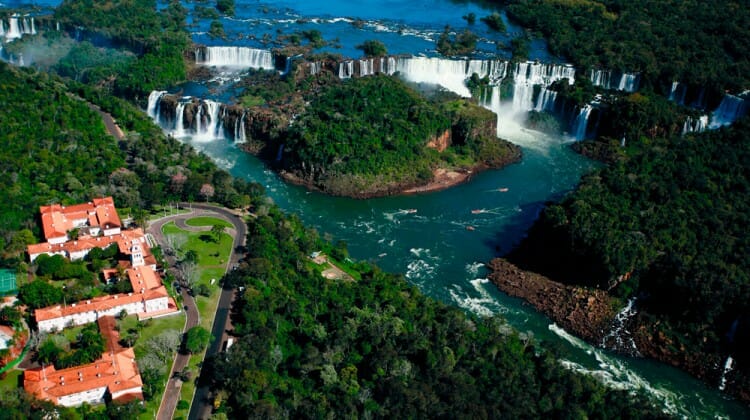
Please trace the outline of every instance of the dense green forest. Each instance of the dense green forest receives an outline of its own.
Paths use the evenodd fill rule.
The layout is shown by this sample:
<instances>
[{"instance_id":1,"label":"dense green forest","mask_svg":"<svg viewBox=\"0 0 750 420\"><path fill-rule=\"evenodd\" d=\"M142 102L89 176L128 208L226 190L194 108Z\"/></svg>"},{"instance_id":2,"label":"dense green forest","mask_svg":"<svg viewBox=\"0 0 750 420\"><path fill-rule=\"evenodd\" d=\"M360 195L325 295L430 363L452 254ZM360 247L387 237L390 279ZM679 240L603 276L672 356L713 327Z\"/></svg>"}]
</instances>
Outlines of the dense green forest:
<instances>
[{"instance_id":1,"label":"dense green forest","mask_svg":"<svg viewBox=\"0 0 750 420\"><path fill-rule=\"evenodd\" d=\"M66 0L56 9L54 17L71 33L83 28L82 35L96 46L124 48L136 54L136 59L123 64L98 62L89 63L96 66L100 80L90 81L104 83L115 79L114 92L129 98L138 98L153 90L170 86L186 79L186 70L183 55L190 43L189 35L185 30L186 9L176 0L158 11L155 0ZM77 47L69 53L73 56L64 58L63 63L84 64L74 59L83 56ZM90 47L85 58L92 60L88 53L93 53Z\"/></svg>"},{"instance_id":2,"label":"dense green forest","mask_svg":"<svg viewBox=\"0 0 750 420\"><path fill-rule=\"evenodd\" d=\"M356 191L377 192L377 188L394 188L396 193L400 187L427 183L433 178L433 170L439 167L470 169L480 165L497 166L513 161L519 151L505 141L496 139L493 131L495 118L494 114L466 101L429 101L397 78L384 75L356 78L330 84L322 93L315 95L305 112L292 126L284 142L284 164L303 178L331 193L349 195Z\"/></svg>"},{"instance_id":3,"label":"dense green forest","mask_svg":"<svg viewBox=\"0 0 750 420\"><path fill-rule=\"evenodd\" d=\"M556 279L603 289L621 297L640 296L639 306L662 321L660 328L679 343L711 353L733 349L741 368L747 369L750 344L747 321L747 303L750 298L750 237L747 233L750 215L750 121L745 118L732 127L697 135L650 140L647 147L634 148L610 166L584 178L578 189L560 203L549 206L517 250L511 254L513 260L527 268L547 274Z\"/></svg>"},{"instance_id":4,"label":"dense green forest","mask_svg":"<svg viewBox=\"0 0 750 420\"><path fill-rule=\"evenodd\" d=\"M574 64L586 68L600 67L641 73L643 83L658 88L659 84L668 86L674 80L687 82L694 86L707 87L711 92L722 93L725 88L738 93L750 86L750 59L747 52L750 48L750 9L746 1L724 0L708 2L696 0L583 0L571 1L549 0L495 0L494 2L505 6L509 17L532 31L542 34L547 40L551 53L572 60Z\"/></svg>"},{"instance_id":5,"label":"dense green forest","mask_svg":"<svg viewBox=\"0 0 750 420\"><path fill-rule=\"evenodd\" d=\"M92 88L70 82L72 89L53 76L0 63L0 90L6 110L0 123L2 181L7 187L0 190L0 217L3 221L0 233L4 258L18 257L28 243L37 242L29 230L39 230L35 219L38 206L55 202L72 203L87 201L96 196L112 195L120 208L147 209L156 204L177 200L212 200L234 207L249 204L252 198L262 194L262 186L235 179L189 147L169 138L133 105ZM106 133L101 116L87 105L86 100L99 105L111 113L126 132L126 138L120 141ZM214 193L210 198L200 194L203 184L213 185Z\"/></svg>"},{"instance_id":6,"label":"dense green forest","mask_svg":"<svg viewBox=\"0 0 750 420\"><path fill-rule=\"evenodd\" d=\"M234 328L239 338L229 351L214 358L204 380L210 380L223 410L231 418L273 418L278 416L320 418L335 415L350 418L364 416L411 418L454 417L458 415L473 418L583 418L589 415L600 418L660 417L641 396L632 396L628 392L608 389L594 379L568 371L530 337L516 333L500 317L478 318L424 296L399 275L387 274L367 264L346 262L345 244L332 247L321 241L316 231L304 228L296 217L285 217L275 206L261 211L264 215L249 221L248 243L253 244L246 259L227 281L245 288L234 309ZM321 268L307 256L312 251L321 249L345 267L354 280L331 280L321 276Z\"/></svg>"}]
</instances>

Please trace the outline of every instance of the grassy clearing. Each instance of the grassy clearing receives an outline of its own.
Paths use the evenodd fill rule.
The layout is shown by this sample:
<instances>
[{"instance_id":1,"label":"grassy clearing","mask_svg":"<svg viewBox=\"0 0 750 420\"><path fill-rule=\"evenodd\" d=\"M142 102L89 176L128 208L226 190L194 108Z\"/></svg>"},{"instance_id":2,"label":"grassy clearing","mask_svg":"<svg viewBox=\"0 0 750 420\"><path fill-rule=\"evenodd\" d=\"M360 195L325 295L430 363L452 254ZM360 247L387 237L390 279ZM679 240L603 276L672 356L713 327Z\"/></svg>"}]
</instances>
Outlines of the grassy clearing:
<instances>
[{"instance_id":1,"label":"grassy clearing","mask_svg":"<svg viewBox=\"0 0 750 420\"><path fill-rule=\"evenodd\" d=\"M234 227L231 223L225 220L213 217L205 216L199 216L186 220L186 224L189 226L199 227L200 226L212 226L217 225L229 228Z\"/></svg>"},{"instance_id":2,"label":"grassy clearing","mask_svg":"<svg viewBox=\"0 0 750 420\"><path fill-rule=\"evenodd\" d=\"M11 369L5 373L3 378L0 381L0 390L10 390L19 388L20 381L21 381L20 377L23 375L23 371L16 369Z\"/></svg>"},{"instance_id":3,"label":"grassy clearing","mask_svg":"<svg viewBox=\"0 0 750 420\"><path fill-rule=\"evenodd\" d=\"M137 360L146 353L145 344L149 339L158 335L167 330L174 330L182 332L185 322L185 316L183 312L179 314L148 320L141 323L142 327L134 346L134 350ZM143 420L153 419L155 414L158 410L161 402L161 394L158 397L144 402L145 412L138 417ZM138 325L138 321L136 315L130 315L120 321L120 328L121 334L125 334L129 329L137 329ZM171 371L173 360L172 358L166 368L167 374ZM165 385L168 379L165 375L162 385Z\"/></svg>"},{"instance_id":4,"label":"grassy clearing","mask_svg":"<svg viewBox=\"0 0 750 420\"><path fill-rule=\"evenodd\" d=\"M204 284L210 287L211 293L209 297L197 295L195 299L197 308L189 308L188 310L198 310L200 315L200 326L210 331L213 323L221 292L220 282L227 268L227 263L231 250L233 239L227 234L222 234L217 243L207 232L188 232L179 228L173 223L168 223L163 228L163 234L180 238L179 254L183 255L192 249L197 255L198 284ZM180 400L191 401L196 389L194 380L198 377L205 352L192 355L188 364L188 368L192 375L191 380L183 383L180 395ZM192 226L200 226L213 225L215 221L224 221L209 217L190 218L186 223ZM175 410L173 418L187 418L190 409L186 410ZM215 278L214 284L210 282Z\"/></svg>"}]
</instances>

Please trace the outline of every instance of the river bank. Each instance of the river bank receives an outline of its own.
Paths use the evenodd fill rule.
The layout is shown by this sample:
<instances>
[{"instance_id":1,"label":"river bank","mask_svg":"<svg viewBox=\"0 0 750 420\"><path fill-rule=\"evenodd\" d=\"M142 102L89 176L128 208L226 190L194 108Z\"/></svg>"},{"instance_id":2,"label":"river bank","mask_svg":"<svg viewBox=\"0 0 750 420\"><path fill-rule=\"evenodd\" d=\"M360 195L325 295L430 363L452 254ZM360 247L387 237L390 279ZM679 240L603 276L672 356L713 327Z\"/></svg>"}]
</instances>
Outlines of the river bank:
<instances>
[{"instance_id":1,"label":"river bank","mask_svg":"<svg viewBox=\"0 0 750 420\"><path fill-rule=\"evenodd\" d=\"M633 307L631 303L621 310L622 302L599 289L576 287L557 282L539 274L521 269L504 259L495 258L486 266L492 271L487 278L503 292L521 299L549 317L562 328L594 345L633 357L644 357L674 366L709 384L723 384L725 392L745 402L750 401L750 393L740 385L749 381L737 370L726 369L725 355L691 349L680 343L679 338L666 335L660 326L660 321Z\"/></svg>"}]
</instances>

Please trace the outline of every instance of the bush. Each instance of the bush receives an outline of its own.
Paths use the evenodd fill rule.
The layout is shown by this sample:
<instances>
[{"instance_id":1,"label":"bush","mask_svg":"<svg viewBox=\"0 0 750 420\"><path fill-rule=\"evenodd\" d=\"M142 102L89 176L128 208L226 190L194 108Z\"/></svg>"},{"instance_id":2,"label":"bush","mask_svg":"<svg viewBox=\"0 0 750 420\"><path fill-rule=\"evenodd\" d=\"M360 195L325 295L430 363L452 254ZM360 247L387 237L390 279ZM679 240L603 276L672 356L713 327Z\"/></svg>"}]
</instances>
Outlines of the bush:
<instances>
[{"instance_id":1,"label":"bush","mask_svg":"<svg viewBox=\"0 0 750 420\"><path fill-rule=\"evenodd\" d=\"M368 40L361 44L356 46L356 48L362 50L365 56L371 57L384 56L388 54L386 46L382 42L375 40Z\"/></svg>"}]
</instances>

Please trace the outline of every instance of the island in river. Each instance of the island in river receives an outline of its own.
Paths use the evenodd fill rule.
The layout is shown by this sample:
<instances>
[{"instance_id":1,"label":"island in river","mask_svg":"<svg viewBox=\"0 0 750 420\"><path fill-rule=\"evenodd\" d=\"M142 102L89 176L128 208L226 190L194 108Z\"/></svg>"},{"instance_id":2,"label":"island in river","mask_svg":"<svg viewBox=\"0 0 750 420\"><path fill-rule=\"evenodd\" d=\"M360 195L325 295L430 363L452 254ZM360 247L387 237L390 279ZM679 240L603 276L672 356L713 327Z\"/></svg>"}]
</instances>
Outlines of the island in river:
<instances>
[{"instance_id":1,"label":"island in river","mask_svg":"<svg viewBox=\"0 0 750 420\"><path fill-rule=\"evenodd\" d=\"M442 91L425 95L397 77L382 75L341 80L327 69L312 76L301 66L284 75L257 72L249 76L244 95L220 112L223 127L240 127L246 137L242 148L263 158L288 181L329 194L363 199L373 197L436 191L458 185L482 170L500 168L521 160L521 148L496 136L497 115L474 102ZM158 107L161 120L172 120L179 112L186 127L205 125L206 103L197 99L185 104L184 98L174 95L162 95Z\"/></svg>"}]
</instances>

